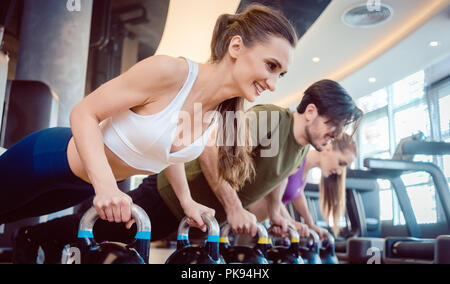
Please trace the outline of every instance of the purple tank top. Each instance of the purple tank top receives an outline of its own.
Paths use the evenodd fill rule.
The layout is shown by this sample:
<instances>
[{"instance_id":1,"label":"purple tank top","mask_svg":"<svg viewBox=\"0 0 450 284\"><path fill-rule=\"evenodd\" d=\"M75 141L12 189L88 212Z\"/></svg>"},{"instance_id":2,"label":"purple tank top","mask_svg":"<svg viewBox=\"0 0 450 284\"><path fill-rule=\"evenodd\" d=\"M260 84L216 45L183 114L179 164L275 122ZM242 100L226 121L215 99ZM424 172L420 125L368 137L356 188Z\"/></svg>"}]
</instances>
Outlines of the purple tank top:
<instances>
[{"instance_id":1,"label":"purple tank top","mask_svg":"<svg viewBox=\"0 0 450 284\"><path fill-rule=\"evenodd\" d=\"M286 204L293 200L297 199L303 192L306 183L302 178L306 160L305 158L301 166L298 171L290 176L289 175L288 181L282 200L283 203Z\"/></svg>"}]
</instances>

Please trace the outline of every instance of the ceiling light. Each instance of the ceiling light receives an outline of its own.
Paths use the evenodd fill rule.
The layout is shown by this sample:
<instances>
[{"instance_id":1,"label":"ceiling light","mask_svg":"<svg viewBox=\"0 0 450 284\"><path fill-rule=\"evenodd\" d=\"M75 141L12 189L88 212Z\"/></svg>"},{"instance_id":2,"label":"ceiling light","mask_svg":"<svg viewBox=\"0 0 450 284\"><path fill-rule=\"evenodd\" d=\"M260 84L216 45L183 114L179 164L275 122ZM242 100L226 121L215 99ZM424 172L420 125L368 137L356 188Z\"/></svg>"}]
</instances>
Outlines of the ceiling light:
<instances>
[{"instance_id":1,"label":"ceiling light","mask_svg":"<svg viewBox=\"0 0 450 284\"><path fill-rule=\"evenodd\" d=\"M439 44L440 43L436 41L432 41L428 44L432 47L437 47Z\"/></svg>"},{"instance_id":2,"label":"ceiling light","mask_svg":"<svg viewBox=\"0 0 450 284\"><path fill-rule=\"evenodd\" d=\"M316 63L320 62L320 58L319 57L316 57L312 58L312 60L315 64Z\"/></svg>"},{"instance_id":3,"label":"ceiling light","mask_svg":"<svg viewBox=\"0 0 450 284\"><path fill-rule=\"evenodd\" d=\"M375 83L377 81L375 77L370 77L369 80L370 83Z\"/></svg>"}]
</instances>

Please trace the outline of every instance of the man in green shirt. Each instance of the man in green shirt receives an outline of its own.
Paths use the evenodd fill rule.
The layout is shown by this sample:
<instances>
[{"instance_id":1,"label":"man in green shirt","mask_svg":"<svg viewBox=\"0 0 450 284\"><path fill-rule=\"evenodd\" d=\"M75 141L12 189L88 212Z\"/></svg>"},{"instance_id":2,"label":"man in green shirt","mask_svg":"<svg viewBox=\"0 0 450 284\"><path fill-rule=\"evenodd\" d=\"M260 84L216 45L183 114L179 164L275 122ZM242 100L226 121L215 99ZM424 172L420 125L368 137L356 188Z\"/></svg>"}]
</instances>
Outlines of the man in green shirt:
<instances>
[{"instance_id":1,"label":"man in green shirt","mask_svg":"<svg viewBox=\"0 0 450 284\"><path fill-rule=\"evenodd\" d=\"M310 144L319 151L342 132L344 126L359 120L362 114L352 99L338 83L330 80L323 80L314 84L306 90L301 102L295 112L273 105L258 105L248 110L250 132L254 131L252 148L255 170L255 179L246 182L244 186L238 190L232 187L226 182L218 178L218 155L216 146L208 146L197 160L185 164L188 185L184 184L174 177L168 178L164 173L146 178L137 189L129 193L134 203L142 207L150 217L152 225L152 240L163 239L177 230L179 222L184 215L179 201L176 197L172 187L188 186L194 200L215 210L215 216L219 223L228 222L235 233L255 235L257 231L256 226L256 217L245 208L261 198L267 198L269 202L268 211L272 223L282 227L286 232L288 220L281 216L281 200L283 184L290 174L299 168L308 151ZM83 212L60 218L36 226L23 228L17 237L15 250L24 255L32 255L39 245L45 248L47 243L51 243L50 247L55 247L55 243L66 244L75 241L78 224ZM122 224L119 229L99 219L96 239L126 239ZM88 201L85 206L90 207L92 203Z\"/></svg>"}]
</instances>

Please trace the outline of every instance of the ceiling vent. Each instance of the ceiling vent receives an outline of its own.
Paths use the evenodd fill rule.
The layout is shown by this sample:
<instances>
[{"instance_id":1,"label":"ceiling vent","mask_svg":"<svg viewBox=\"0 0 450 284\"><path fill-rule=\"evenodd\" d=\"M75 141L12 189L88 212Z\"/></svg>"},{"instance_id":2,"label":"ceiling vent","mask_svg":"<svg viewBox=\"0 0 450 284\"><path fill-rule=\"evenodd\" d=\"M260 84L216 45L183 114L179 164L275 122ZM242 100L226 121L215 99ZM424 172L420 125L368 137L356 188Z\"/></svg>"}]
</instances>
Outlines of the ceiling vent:
<instances>
[{"instance_id":1,"label":"ceiling vent","mask_svg":"<svg viewBox=\"0 0 450 284\"><path fill-rule=\"evenodd\" d=\"M378 25L388 20L392 17L393 13L393 9L389 6L378 1L367 1L367 3L358 5L351 8L346 11L342 16L342 20L347 26L354 27L362 27L366 28Z\"/></svg>"}]
</instances>

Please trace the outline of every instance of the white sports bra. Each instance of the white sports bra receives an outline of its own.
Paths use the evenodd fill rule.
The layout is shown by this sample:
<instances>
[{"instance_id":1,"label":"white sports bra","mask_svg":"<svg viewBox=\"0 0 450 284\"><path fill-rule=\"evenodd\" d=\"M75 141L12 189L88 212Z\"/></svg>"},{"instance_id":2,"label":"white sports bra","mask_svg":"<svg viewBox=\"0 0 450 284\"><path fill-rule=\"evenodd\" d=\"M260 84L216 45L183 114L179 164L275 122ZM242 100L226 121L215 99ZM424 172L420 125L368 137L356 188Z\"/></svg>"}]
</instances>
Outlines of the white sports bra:
<instances>
[{"instance_id":1,"label":"white sports bra","mask_svg":"<svg viewBox=\"0 0 450 284\"><path fill-rule=\"evenodd\" d=\"M189 66L189 73L186 81L179 92L166 108L155 114L143 116L135 113L129 109L111 117L104 121L102 131L105 145L115 154L126 163L136 169L159 173L171 164L180 163L185 163L195 159L202 153L206 144L217 121L217 114L209 127L203 134L191 144L176 152L170 153L171 148L175 137L178 120L178 115L191 89L198 74L198 64L185 58Z\"/></svg>"}]
</instances>

